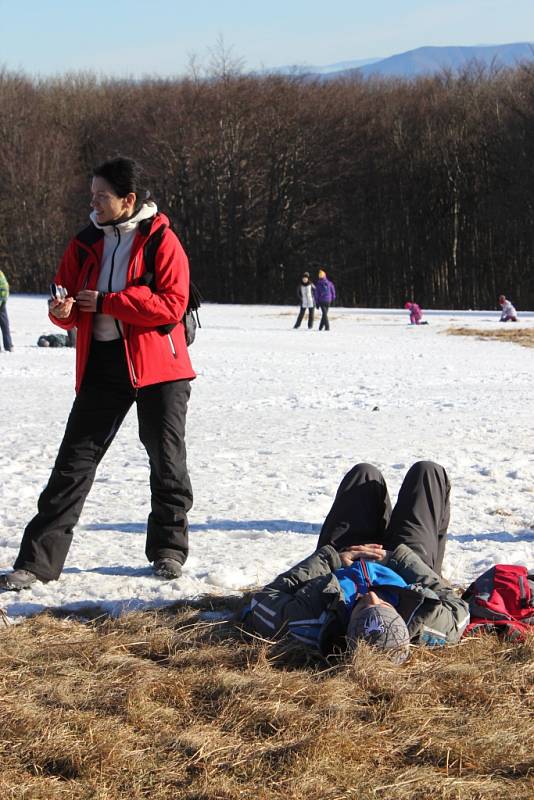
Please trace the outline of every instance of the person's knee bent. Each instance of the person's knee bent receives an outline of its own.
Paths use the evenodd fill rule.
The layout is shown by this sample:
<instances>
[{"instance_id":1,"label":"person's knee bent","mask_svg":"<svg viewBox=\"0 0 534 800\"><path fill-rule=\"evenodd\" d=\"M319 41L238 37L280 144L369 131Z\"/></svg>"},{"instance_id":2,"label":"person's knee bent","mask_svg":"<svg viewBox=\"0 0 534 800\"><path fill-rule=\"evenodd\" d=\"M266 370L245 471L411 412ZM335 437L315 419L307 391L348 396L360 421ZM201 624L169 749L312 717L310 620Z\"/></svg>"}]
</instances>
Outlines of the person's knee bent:
<instances>
[{"instance_id":1,"label":"person's knee bent","mask_svg":"<svg viewBox=\"0 0 534 800\"><path fill-rule=\"evenodd\" d=\"M353 468L353 472L360 474L364 474L370 479L381 478L382 474L378 468L374 465L370 463L366 462L358 462Z\"/></svg>"},{"instance_id":2,"label":"person's knee bent","mask_svg":"<svg viewBox=\"0 0 534 800\"><path fill-rule=\"evenodd\" d=\"M413 471L422 474L430 472L438 472L442 474L446 474L444 467L438 463L431 460L422 460L414 463L411 467L409 471Z\"/></svg>"},{"instance_id":3,"label":"person's knee bent","mask_svg":"<svg viewBox=\"0 0 534 800\"><path fill-rule=\"evenodd\" d=\"M346 486L347 483L352 486L352 485L372 481L376 481L380 483L384 483L384 479L379 469L375 466L366 462L361 462L354 465L341 481L340 488Z\"/></svg>"},{"instance_id":4,"label":"person's knee bent","mask_svg":"<svg viewBox=\"0 0 534 800\"><path fill-rule=\"evenodd\" d=\"M425 476L435 475L439 480L443 482L444 489L447 495L450 489L450 482L445 468L440 464L431 460L420 460L422 461L415 462L409 470L407 475L414 475L419 480L423 480Z\"/></svg>"}]
</instances>

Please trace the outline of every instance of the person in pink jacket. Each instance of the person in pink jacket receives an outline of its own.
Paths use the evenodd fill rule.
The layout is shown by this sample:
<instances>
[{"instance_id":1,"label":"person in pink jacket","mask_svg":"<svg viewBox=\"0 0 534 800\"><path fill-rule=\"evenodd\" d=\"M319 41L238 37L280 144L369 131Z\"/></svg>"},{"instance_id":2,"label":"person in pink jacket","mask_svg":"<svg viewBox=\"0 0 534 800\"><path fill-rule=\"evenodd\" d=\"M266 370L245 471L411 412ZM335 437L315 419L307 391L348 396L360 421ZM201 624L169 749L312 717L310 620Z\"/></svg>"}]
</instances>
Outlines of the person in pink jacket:
<instances>
[{"instance_id":1,"label":"person in pink jacket","mask_svg":"<svg viewBox=\"0 0 534 800\"><path fill-rule=\"evenodd\" d=\"M418 325L421 324L422 318L422 311L420 307L417 303L408 301L405 304L404 308L410 312L410 324L414 324Z\"/></svg>"}]
</instances>

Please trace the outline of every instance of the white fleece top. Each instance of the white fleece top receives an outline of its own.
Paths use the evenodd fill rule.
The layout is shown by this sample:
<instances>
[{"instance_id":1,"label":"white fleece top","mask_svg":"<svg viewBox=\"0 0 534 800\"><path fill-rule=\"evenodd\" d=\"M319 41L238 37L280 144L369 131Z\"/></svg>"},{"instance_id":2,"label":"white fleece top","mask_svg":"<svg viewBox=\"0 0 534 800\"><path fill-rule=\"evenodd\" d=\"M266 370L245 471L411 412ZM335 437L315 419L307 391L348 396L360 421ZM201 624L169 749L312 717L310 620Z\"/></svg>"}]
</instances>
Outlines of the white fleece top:
<instances>
[{"instance_id":1,"label":"white fleece top","mask_svg":"<svg viewBox=\"0 0 534 800\"><path fill-rule=\"evenodd\" d=\"M310 283L306 284L299 284L299 291L301 300L300 304L302 308L313 308L315 304L313 294L314 285Z\"/></svg>"},{"instance_id":2,"label":"white fleece top","mask_svg":"<svg viewBox=\"0 0 534 800\"><path fill-rule=\"evenodd\" d=\"M96 289L100 292L118 292L125 288L131 249L138 225L141 221L153 217L157 211L157 207L152 201L143 205L139 211L133 217L119 224L100 225L96 220L94 211L90 215L90 219L97 228L104 231L104 245L100 271ZM108 341L120 338L122 331L122 324L110 315L97 313L94 315L93 332L94 338L100 341Z\"/></svg>"},{"instance_id":3,"label":"white fleece top","mask_svg":"<svg viewBox=\"0 0 534 800\"><path fill-rule=\"evenodd\" d=\"M505 301L501 306L501 320L507 319L509 317L517 317L517 312L514 306L509 300L505 300Z\"/></svg>"}]
</instances>

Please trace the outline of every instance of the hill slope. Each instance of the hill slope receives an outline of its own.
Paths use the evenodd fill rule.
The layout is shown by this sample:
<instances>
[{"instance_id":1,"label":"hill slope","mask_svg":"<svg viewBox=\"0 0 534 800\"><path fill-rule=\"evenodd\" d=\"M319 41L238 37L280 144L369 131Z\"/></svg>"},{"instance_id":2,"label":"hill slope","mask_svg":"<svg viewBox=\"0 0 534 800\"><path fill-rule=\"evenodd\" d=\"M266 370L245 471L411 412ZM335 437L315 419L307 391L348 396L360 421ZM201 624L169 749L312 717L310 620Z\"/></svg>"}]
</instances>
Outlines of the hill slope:
<instances>
[{"instance_id":1,"label":"hill slope","mask_svg":"<svg viewBox=\"0 0 534 800\"><path fill-rule=\"evenodd\" d=\"M329 72L324 78L328 79L353 75L409 78L427 74L433 74L444 69L450 69L457 71L474 61L490 66L494 64L498 66L513 67L524 61L534 60L534 45L525 42L503 45L442 47L422 47L402 53L368 64L349 69Z\"/></svg>"}]
</instances>

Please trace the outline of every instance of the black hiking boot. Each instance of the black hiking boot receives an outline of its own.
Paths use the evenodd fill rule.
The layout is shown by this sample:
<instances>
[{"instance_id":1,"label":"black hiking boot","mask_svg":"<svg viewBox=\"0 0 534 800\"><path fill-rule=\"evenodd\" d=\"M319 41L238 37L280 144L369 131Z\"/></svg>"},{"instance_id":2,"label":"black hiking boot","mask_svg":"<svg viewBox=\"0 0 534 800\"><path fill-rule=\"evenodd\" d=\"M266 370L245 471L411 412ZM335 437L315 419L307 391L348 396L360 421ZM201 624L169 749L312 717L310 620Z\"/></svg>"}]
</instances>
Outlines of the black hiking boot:
<instances>
[{"instance_id":1,"label":"black hiking boot","mask_svg":"<svg viewBox=\"0 0 534 800\"><path fill-rule=\"evenodd\" d=\"M164 558L154 561L153 568L154 575L161 578L169 580L180 577L182 573L182 565L177 560L170 558Z\"/></svg>"}]
</instances>

